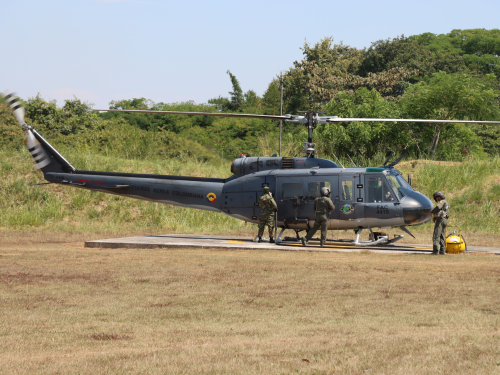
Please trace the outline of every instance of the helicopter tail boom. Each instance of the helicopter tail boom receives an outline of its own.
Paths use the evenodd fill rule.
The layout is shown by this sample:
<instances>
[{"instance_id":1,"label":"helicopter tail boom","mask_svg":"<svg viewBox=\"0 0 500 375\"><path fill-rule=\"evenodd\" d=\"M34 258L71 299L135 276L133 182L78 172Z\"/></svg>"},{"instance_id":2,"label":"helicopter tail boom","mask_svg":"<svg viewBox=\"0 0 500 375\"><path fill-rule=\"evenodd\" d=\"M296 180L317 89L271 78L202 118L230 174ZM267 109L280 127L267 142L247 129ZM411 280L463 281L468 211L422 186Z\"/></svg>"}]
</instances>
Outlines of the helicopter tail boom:
<instances>
[{"instance_id":1,"label":"helicopter tail boom","mask_svg":"<svg viewBox=\"0 0 500 375\"><path fill-rule=\"evenodd\" d=\"M222 190L225 179L162 175L153 175L126 173L119 173L77 170L73 173L62 173L50 172L44 173L45 179L50 182L75 187L138 199L151 201L165 204L218 212L220 211L222 196Z\"/></svg>"}]
</instances>

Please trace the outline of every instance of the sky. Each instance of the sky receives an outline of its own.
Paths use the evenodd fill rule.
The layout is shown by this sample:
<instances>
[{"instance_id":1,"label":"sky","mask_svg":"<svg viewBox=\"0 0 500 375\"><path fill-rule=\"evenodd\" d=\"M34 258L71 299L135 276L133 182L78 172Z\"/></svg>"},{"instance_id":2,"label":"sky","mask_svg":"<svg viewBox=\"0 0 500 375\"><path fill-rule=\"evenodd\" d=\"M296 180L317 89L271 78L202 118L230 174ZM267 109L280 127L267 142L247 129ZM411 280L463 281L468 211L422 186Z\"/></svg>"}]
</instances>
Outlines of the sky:
<instances>
[{"instance_id":1,"label":"sky","mask_svg":"<svg viewBox=\"0 0 500 375\"><path fill-rule=\"evenodd\" d=\"M40 94L45 100L56 100L59 107L68 99L77 98L94 104L93 108L109 108L109 101L144 97L155 102L170 103L188 101L205 104L209 99L221 96L229 97L232 88L227 69L236 76L243 91L253 90L259 95L263 94L274 77L287 70L303 57L301 47L307 42L313 45L326 36L355 48L368 48L374 42L403 35L408 36L424 33L445 34L454 29L500 28L500 0L477 0L473 2L460 0L422 0L418 1L370 0L333 1L323 0L252 1L170 0L0 0L0 26L2 30L0 65L0 92L11 87L23 100Z\"/></svg>"}]
</instances>

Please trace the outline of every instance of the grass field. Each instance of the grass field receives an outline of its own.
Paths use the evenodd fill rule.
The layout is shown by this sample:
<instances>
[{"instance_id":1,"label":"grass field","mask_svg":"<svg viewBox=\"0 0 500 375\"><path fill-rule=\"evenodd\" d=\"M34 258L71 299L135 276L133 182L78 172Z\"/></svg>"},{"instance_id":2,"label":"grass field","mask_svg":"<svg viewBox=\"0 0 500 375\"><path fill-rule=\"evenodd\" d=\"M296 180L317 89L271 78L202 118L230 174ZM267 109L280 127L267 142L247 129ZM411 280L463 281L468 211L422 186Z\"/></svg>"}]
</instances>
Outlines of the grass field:
<instances>
[{"instance_id":1,"label":"grass field","mask_svg":"<svg viewBox=\"0 0 500 375\"><path fill-rule=\"evenodd\" d=\"M82 247L87 236L69 233L16 232L3 231L0 246L0 373L5 374L303 374L500 374L500 257L492 255L451 255L444 257L420 255L386 255L370 253L327 253L174 249L163 250L89 249Z\"/></svg>"}]
</instances>

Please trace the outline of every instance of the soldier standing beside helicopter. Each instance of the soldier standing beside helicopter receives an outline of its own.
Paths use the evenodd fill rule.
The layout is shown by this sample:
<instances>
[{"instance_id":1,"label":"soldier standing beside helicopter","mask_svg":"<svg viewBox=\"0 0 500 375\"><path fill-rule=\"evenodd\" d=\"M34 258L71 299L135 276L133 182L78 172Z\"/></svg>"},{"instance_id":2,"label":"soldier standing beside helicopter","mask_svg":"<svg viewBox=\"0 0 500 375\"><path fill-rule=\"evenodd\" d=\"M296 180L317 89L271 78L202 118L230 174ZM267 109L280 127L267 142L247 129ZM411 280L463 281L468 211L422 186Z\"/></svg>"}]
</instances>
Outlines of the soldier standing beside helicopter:
<instances>
[{"instance_id":1,"label":"soldier standing beside helicopter","mask_svg":"<svg viewBox=\"0 0 500 375\"><path fill-rule=\"evenodd\" d=\"M262 237L266 225L268 226L270 241L270 243L274 243L274 212L278 210L277 205L275 201L271 196L269 187L265 186L263 189L263 195L259 198L258 203L261 210L259 220L258 229L259 227L258 236L258 242L262 242Z\"/></svg>"},{"instance_id":2,"label":"soldier standing beside helicopter","mask_svg":"<svg viewBox=\"0 0 500 375\"><path fill-rule=\"evenodd\" d=\"M433 236L433 250L432 254L436 255L439 254L443 255L446 254L446 248L445 229L447 225L447 220L449 217L449 210L450 206L445 199L444 194L440 191L438 191L433 194L433 198L437 203L436 207L431 211L431 216L433 216L433 221L435 224Z\"/></svg>"},{"instance_id":3,"label":"soldier standing beside helicopter","mask_svg":"<svg viewBox=\"0 0 500 375\"><path fill-rule=\"evenodd\" d=\"M306 246L307 243L312 237L316 232L321 225L321 238L320 245L323 247L326 241L327 233L328 221L330 214L335 208L334 204L329 197L330 189L324 186L321 190L321 194L322 196L315 199L313 206L315 213L315 222L313 227L308 232L306 236L301 238L303 246Z\"/></svg>"}]
</instances>

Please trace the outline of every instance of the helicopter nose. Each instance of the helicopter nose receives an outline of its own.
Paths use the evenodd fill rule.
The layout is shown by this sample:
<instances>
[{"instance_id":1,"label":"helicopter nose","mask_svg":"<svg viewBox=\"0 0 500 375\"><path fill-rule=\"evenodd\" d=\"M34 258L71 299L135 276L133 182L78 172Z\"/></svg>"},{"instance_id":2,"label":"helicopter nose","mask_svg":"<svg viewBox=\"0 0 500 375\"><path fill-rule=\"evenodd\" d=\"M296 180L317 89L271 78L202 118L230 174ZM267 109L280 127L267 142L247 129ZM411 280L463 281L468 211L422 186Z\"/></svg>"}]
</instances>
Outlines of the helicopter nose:
<instances>
[{"instance_id":1,"label":"helicopter nose","mask_svg":"<svg viewBox=\"0 0 500 375\"><path fill-rule=\"evenodd\" d=\"M425 196L417 192L412 192L412 194L408 196L404 199L402 203L403 215L405 225L414 225L423 224L431 220L430 213L433 208L432 202Z\"/></svg>"}]
</instances>

